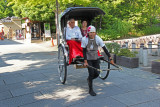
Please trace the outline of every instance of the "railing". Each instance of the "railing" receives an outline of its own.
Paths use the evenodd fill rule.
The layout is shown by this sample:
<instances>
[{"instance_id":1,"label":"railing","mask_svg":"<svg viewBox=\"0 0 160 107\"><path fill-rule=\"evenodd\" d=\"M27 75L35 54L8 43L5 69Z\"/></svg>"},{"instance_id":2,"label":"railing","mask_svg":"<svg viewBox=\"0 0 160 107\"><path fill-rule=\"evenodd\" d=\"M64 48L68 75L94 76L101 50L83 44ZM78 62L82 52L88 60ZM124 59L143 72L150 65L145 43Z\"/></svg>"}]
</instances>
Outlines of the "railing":
<instances>
[{"instance_id":1,"label":"railing","mask_svg":"<svg viewBox=\"0 0 160 107\"><path fill-rule=\"evenodd\" d=\"M152 44L152 41L149 41L147 45L149 46L145 46L144 43L141 43L138 49L136 46L136 42L135 44L133 41L132 46L130 49L128 46L128 42L125 42L122 46L122 48L127 48L133 51L140 50L138 51L139 53L139 63L142 64L144 65L142 66L148 66L148 55L151 55L160 56L160 42L159 40L158 44ZM154 48L154 53L153 51Z\"/></svg>"}]
</instances>

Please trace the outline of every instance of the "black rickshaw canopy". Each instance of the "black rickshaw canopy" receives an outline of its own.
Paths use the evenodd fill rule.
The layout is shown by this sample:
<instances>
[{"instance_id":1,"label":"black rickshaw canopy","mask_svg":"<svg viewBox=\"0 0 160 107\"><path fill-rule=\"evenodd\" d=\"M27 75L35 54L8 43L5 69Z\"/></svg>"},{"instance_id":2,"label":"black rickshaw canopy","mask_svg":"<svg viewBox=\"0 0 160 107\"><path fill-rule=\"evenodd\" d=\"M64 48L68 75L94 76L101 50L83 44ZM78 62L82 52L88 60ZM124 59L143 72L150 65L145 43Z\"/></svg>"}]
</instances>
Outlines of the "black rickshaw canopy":
<instances>
[{"instance_id":1,"label":"black rickshaw canopy","mask_svg":"<svg viewBox=\"0 0 160 107\"><path fill-rule=\"evenodd\" d=\"M67 8L63 13L61 17L61 21L60 19L61 25L61 30L65 29L63 28L66 27L67 23L67 22L70 18L74 18L76 20L87 20L89 24L91 21L92 20L99 15L104 15L105 13L104 11L99 8L95 7L69 7L71 8Z\"/></svg>"}]
</instances>

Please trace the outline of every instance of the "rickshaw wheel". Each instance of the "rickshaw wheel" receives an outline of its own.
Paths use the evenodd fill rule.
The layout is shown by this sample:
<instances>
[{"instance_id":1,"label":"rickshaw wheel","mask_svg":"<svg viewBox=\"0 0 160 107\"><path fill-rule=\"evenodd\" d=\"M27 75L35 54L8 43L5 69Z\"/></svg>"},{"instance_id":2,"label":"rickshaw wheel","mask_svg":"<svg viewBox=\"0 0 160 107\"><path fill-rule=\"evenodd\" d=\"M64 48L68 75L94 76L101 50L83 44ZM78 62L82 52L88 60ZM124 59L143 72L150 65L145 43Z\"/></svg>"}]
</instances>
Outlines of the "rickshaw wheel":
<instances>
[{"instance_id":1,"label":"rickshaw wheel","mask_svg":"<svg viewBox=\"0 0 160 107\"><path fill-rule=\"evenodd\" d=\"M110 70L105 70L107 71L100 72L99 77L103 80L105 80L109 75ZM107 69L105 68L110 69L110 64L109 62L106 66L106 63L102 62L100 62L100 66L102 70L103 68Z\"/></svg>"},{"instance_id":2,"label":"rickshaw wheel","mask_svg":"<svg viewBox=\"0 0 160 107\"><path fill-rule=\"evenodd\" d=\"M61 45L58 49L58 67L59 77L62 84L65 84L67 76L67 68L66 57L64 53L64 49Z\"/></svg>"}]
</instances>

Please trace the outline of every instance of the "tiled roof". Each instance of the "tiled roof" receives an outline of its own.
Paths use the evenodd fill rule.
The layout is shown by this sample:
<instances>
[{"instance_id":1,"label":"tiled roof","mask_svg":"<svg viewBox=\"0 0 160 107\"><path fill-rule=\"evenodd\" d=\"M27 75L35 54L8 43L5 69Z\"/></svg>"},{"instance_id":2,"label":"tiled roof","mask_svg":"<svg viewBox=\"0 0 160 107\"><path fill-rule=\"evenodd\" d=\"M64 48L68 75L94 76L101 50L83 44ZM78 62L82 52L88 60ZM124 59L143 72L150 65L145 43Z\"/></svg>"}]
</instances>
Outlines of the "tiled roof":
<instances>
[{"instance_id":1,"label":"tiled roof","mask_svg":"<svg viewBox=\"0 0 160 107\"><path fill-rule=\"evenodd\" d=\"M12 19L20 19L20 18L13 16L11 17L7 17L3 19L0 20L0 23L7 22L12 22Z\"/></svg>"}]
</instances>

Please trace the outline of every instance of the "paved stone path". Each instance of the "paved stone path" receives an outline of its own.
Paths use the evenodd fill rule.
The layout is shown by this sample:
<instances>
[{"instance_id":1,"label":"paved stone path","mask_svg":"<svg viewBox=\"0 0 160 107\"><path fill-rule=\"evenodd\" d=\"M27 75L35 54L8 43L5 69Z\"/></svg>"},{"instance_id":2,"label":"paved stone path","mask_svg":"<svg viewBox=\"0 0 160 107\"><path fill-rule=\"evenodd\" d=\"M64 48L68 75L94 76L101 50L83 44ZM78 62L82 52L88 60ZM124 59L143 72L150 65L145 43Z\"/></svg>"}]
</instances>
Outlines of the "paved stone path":
<instances>
[{"instance_id":1,"label":"paved stone path","mask_svg":"<svg viewBox=\"0 0 160 107\"><path fill-rule=\"evenodd\" d=\"M111 71L109 76L106 80L102 80L98 77L94 82L94 88L98 96L93 97L88 94L88 88L86 80L88 74L86 69L80 69L76 70L72 65L68 67L67 83L64 86L60 83L57 70L57 47L50 47L51 44L47 42L36 44L27 44L21 43L14 41L5 40L0 42L0 107L160 107L160 75L149 72L141 69L141 67L135 69L123 68L124 70L120 72L116 71Z\"/></svg>"}]
</instances>

